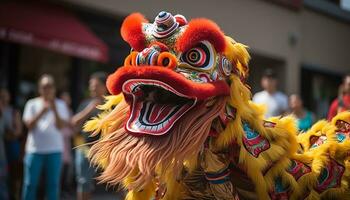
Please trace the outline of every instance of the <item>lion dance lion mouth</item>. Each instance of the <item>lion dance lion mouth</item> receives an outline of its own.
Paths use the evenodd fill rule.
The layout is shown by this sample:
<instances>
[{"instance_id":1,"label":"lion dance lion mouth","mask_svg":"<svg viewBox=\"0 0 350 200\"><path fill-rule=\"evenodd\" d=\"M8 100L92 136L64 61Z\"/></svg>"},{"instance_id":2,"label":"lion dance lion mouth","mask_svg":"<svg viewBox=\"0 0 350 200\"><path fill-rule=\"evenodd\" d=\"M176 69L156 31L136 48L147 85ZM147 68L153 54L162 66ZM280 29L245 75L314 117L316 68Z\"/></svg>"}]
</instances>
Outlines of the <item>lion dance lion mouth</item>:
<instances>
[{"instance_id":1,"label":"lion dance lion mouth","mask_svg":"<svg viewBox=\"0 0 350 200\"><path fill-rule=\"evenodd\" d=\"M245 82L248 72L248 62L250 58L245 46L226 36L214 22L202 18L189 21L182 15L173 15L167 12L160 12L151 24L139 13L129 15L122 24L121 33L123 38L131 47L131 52L125 59L124 64L109 76L106 85L111 94L101 108L106 111L99 116L87 122L85 129L95 135L101 133L100 139L92 145L89 154L91 161L104 169L98 180L111 185L119 185L128 190L127 200L160 199L164 200L187 199L214 199L218 200L247 199L327 199L331 198L348 199L350 194L349 186L350 182L350 113L339 114L332 122L322 122L315 124L311 130L297 137L295 121L291 116L270 118L265 121L263 108L251 102L251 94Z\"/></svg>"},{"instance_id":2,"label":"lion dance lion mouth","mask_svg":"<svg viewBox=\"0 0 350 200\"><path fill-rule=\"evenodd\" d=\"M115 74L111 75L108 82L113 84L112 88L117 87L123 93L126 100L130 106L130 115L125 128L131 133L137 134L162 135L166 134L182 116L192 109L199 106L202 102L215 97L223 95L227 95L229 90L227 85L224 81L220 81L209 83L194 83L186 78L185 76L162 66L124 66L118 70Z\"/></svg>"}]
</instances>

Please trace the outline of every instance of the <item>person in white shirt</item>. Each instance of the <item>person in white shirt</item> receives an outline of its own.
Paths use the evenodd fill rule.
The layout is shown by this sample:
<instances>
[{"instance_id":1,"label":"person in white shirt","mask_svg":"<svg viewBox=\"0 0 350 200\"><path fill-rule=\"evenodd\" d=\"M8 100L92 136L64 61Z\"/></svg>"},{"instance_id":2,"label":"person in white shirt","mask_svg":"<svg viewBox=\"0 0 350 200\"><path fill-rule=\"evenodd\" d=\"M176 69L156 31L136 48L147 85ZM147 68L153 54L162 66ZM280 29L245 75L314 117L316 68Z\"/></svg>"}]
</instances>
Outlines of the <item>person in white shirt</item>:
<instances>
[{"instance_id":1,"label":"person in white shirt","mask_svg":"<svg viewBox=\"0 0 350 200\"><path fill-rule=\"evenodd\" d=\"M261 80L261 84L264 90L255 94L252 100L256 103L265 105L267 109L265 115L266 118L282 115L286 113L288 109L288 97L283 93L277 90L277 86L278 80L277 82L276 74L271 69L267 69L264 73L262 78Z\"/></svg>"},{"instance_id":2,"label":"person in white shirt","mask_svg":"<svg viewBox=\"0 0 350 200\"><path fill-rule=\"evenodd\" d=\"M69 119L69 112L67 106L62 100L56 99L55 94L55 83L53 77L50 75L45 74L39 79L38 86L40 96L29 100L26 104L24 109L23 118L24 123L28 130L28 136L25 147L24 168L24 176L22 196L23 200L36 200L36 192L40 178L41 172L43 169L46 175L45 186L47 199L54 200L59 199L60 175L62 162L63 140L61 129Z\"/></svg>"}]
</instances>

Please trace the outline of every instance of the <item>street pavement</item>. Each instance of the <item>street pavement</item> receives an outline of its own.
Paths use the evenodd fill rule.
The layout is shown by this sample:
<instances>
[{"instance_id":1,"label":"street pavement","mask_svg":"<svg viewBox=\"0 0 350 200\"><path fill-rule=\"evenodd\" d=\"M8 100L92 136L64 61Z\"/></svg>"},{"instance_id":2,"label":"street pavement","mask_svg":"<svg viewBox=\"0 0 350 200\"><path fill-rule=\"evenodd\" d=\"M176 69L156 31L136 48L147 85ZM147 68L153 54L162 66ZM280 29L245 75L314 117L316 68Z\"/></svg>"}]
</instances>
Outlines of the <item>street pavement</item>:
<instances>
[{"instance_id":1,"label":"street pavement","mask_svg":"<svg viewBox=\"0 0 350 200\"><path fill-rule=\"evenodd\" d=\"M114 192L113 189L114 188L108 189L106 189L104 185L99 185L93 193L92 196L91 200L123 200L123 194L122 192L118 192L116 188ZM71 193L68 194L68 193L63 194L61 200L76 200L76 194L75 192L71 192Z\"/></svg>"},{"instance_id":2,"label":"street pavement","mask_svg":"<svg viewBox=\"0 0 350 200\"><path fill-rule=\"evenodd\" d=\"M94 200L123 200L123 199L122 195L118 194L119 193L105 192L94 192L91 199ZM65 197L62 197L61 200L76 200L76 194L71 194L69 195L65 195Z\"/></svg>"}]
</instances>

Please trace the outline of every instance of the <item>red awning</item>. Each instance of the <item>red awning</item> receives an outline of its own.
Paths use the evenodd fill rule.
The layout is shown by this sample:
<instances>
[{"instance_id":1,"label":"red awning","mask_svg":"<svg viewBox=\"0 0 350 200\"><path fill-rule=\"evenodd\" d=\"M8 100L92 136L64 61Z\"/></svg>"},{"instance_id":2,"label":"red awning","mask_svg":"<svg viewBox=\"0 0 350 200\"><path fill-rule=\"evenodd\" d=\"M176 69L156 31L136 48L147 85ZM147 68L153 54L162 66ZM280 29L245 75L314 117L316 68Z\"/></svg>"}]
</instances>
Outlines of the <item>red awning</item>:
<instances>
[{"instance_id":1,"label":"red awning","mask_svg":"<svg viewBox=\"0 0 350 200\"><path fill-rule=\"evenodd\" d=\"M108 58L108 47L93 32L71 13L58 6L32 3L7 3L3 4L0 4L0 39L45 48L73 56L79 57L102 62L107 62Z\"/></svg>"}]
</instances>

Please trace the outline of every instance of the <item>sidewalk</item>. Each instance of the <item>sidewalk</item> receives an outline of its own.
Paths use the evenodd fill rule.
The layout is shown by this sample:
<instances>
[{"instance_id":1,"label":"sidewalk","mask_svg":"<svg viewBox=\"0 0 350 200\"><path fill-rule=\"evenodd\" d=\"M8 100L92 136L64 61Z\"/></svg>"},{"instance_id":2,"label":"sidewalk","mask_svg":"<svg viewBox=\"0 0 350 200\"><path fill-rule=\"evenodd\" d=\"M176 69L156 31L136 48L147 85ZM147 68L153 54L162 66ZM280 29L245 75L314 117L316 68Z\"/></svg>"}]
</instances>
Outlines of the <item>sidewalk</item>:
<instances>
[{"instance_id":1,"label":"sidewalk","mask_svg":"<svg viewBox=\"0 0 350 200\"><path fill-rule=\"evenodd\" d=\"M124 199L123 196L122 192L113 191L112 188L111 188L106 191L106 189L104 185L98 185L95 191L93 192L91 200L122 200ZM62 196L61 200L76 200L76 194L74 193L70 194L66 194L63 198Z\"/></svg>"},{"instance_id":2,"label":"sidewalk","mask_svg":"<svg viewBox=\"0 0 350 200\"><path fill-rule=\"evenodd\" d=\"M95 192L92 196L91 200L123 200L124 198L123 199L122 195L110 192ZM60 199L62 200L76 200L76 194L72 194L63 198Z\"/></svg>"}]
</instances>

